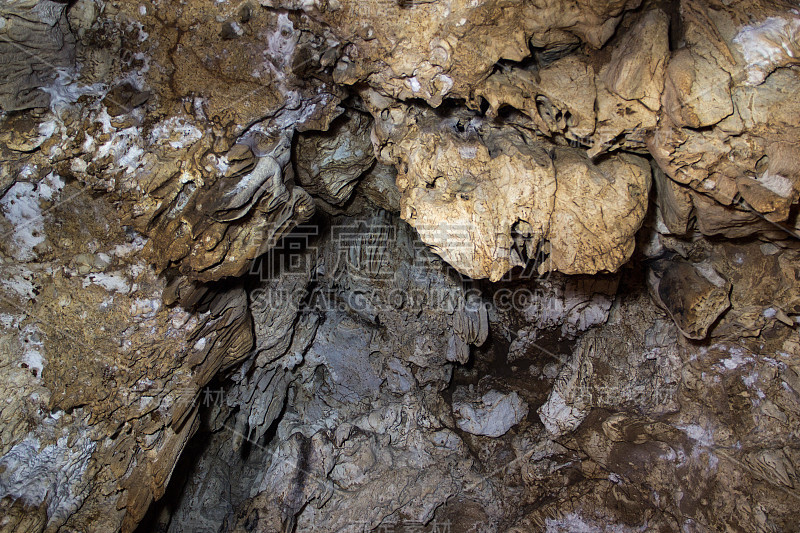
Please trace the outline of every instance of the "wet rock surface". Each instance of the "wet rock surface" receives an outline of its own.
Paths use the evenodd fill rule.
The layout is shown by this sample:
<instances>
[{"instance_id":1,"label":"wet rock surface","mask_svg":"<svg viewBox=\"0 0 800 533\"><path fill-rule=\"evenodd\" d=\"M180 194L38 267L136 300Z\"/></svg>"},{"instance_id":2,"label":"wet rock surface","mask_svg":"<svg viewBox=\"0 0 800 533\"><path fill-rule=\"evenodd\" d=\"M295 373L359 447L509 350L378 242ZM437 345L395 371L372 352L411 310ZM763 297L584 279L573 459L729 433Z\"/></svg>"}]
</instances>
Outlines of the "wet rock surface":
<instances>
[{"instance_id":1,"label":"wet rock surface","mask_svg":"<svg viewBox=\"0 0 800 533\"><path fill-rule=\"evenodd\" d=\"M127 2L24 0L0 5L0 387L0 531L518 531L795 531L798 521L800 381L799 62L800 16L795 5L777 0L560 2L405 0L378 2L333 1Z\"/></svg>"}]
</instances>

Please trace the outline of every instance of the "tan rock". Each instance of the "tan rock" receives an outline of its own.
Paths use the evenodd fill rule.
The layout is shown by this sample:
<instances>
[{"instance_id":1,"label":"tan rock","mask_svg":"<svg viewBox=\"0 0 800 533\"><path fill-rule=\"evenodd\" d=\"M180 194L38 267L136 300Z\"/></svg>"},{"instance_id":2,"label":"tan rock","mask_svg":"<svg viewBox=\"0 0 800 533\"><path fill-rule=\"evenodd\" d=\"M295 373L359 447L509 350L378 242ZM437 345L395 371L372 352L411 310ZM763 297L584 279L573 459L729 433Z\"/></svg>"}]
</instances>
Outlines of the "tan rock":
<instances>
[{"instance_id":1,"label":"tan rock","mask_svg":"<svg viewBox=\"0 0 800 533\"><path fill-rule=\"evenodd\" d=\"M502 107L511 106L528 116L537 132L555 138L558 143L562 137L574 146L586 146L591 157L621 148L644 153L646 133L655 129L668 56L667 21L663 11L648 11L613 48L610 53L571 54L551 63L524 68L506 67L495 72L473 93L489 102L491 115L496 116Z\"/></svg>"},{"instance_id":2,"label":"tan rock","mask_svg":"<svg viewBox=\"0 0 800 533\"><path fill-rule=\"evenodd\" d=\"M268 0L263 3L272 7L304 10L315 18L328 24L341 42L352 43L337 63L334 76L338 83L351 84L366 82L385 95L401 99L421 98L434 107L439 106L444 98L470 98L472 89L490 73L493 65L500 59L520 61L529 54L528 41L537 47L548 47L583 41L597 48L610 38L623 12L639 5L638 0L605 0L601 2L581 1L567 5L553 1L536 4L515 1L509 4L494 0L477 3L461 0L447 4L436 2L384 2L372 3L345 1L333 3L292 0Z\"/></svg>"},{"instance_id":3,"label":"tan rock","mask_svg":"<svg viewBox=\"0 0 800 533\"><path fill-rule=\"evenodd\" d=\"M634 245L633 236L643 221L650 183L650 169L644 160L630 155L613 157L595 166L581 151L528 142L512 129L479 128L477 121L454 116L444 121L415 109L394 107L381 112L389 117L375 130L387 140L377 148L379 153L393 159L399 170L397 183L401 194L401 216L419 231L421 238L449 263L465 275L475 278L499 279L510 269L536 256L541 246L550 257L540 268L568 273L592 273L617 270L630 256ZM394 112L403 125L394 126L391 121Z\"/></svg>"},{"instance_id":4,"label":"tan rock","mask_svg":"<svg viewBox=\"0 0 800 533\"><path fill-rule=\"evenodd\" d=\"M243 5L200 4L188 5L178 28L137 7L123 13L109 11L104 19L121 46L130 48L128 56L169 67L155 70L136 62L128 65L116 64L112 48L104 59L127 81L116 84L99 102L90 100L80 107L73 101L64 103L63 122L41 149L64 156L61 171L122 200L120 207L126 222L151 238L144 252L159 269L175 266L189 278L206 281L242 274L256 258L299 223L308 219L315 209L311 198L302 188L295 186L291 158L293 132L307 128L325 129L338 113L339 90L321 81L305 81L298 76L320 68L320 42L299 28L311 21L259 9L244 17ZM229 39L218 39L221 23L204 8L211 5L216 17L237 23L242 32ZM83 27L82 43L89 43L98 26ZM75 81L66 94L86 93ZM80 137L69 138L68 128L81 129ZM125 39L129 31L139 32L136 39ZM158 112L145 114L147 106L155 106ZM141 22L117 25L120 20ZM141 37L158 34L159 40Z\"/></svg>"},{"instance_id":5,"label":"tan rock","mask_svg":"<svg viewBox=\"0 0 800 533\"><path fill-rule=\"evenodd\" d=\"M654 183L657 191L656 200L663 221L670 233L683 236L688 230L693 207L690 193L688 189L669 179L657 165L651 165L653 171Z\"/></svg>"},{"instance_id":6,"label":"tan rock","mask_svg":"<svg viewBox=\"0 0 800 533\"><path fill-rule=\"evenodd\" d=\"M401 196L401 216L419 231L421 238L449 263L470 277L498 279L512 267L524 263L513 247L512 231L521 220L528 250L535 251L548 231L556 193L555 168L543 146L530 147L513 134L492 138L494 154L479 140L465 140L454 134L427 130L403 139L394 151L401 167L397 180Z\"/></svg>"},{"instance_id":7,"label":"tan rock","mask_svg":"<svg viewBox=\"0 0 800 533\"><path fill-rule=\"evenodd\" d=\"M154 499L164 496L180 457L199 466L142 530L308 530L381 529L406 519L435 528L440 519L453 520L453 531L509 527L511 531L678 530L698 524L710 530L789 531L796 525L796 508L785 500L796 488L800 453L790 437L800 424L800 372L797 202L800 198L798 14L779 0L744 0L638 7L637 0L396 2L195 0L173 5L22 0L0 7L0 47L5 53L0 93L0 375L0 529L11 531L133 531ZM222 381L227 394L214 405L199 405L204 386ZM319 231L289 235L316 207L321 207ZM645 245L629 269L616 276L585 275L618 270L632 256L636 231ZM646 150L657 160L655 196L651 192ZM536 267L572 275L528 280ZM651 269L652 302L642 279L643 261ZM464 280L458 273L474 278L512 278L501 284ZM658 209L641 232L649 198ZM487 411L506 417L494 428ZM247 290L234 278L249 272Z\"/></svg>"},{"instance_id":8,"label":"tan rock","mask_svg":"<svg viewBox=\"0 0 800 533\"><path fill-rule=\"evenodd\" d=\"M668 17L663 11L656 9L645 13L638 22L624 34L624 38L613 50L610 62L601 77L607 89L627 100L639 100L652 111L659 111L660 101L669 51L668 32Z\"/></svg>"},{"instance_id":9,"label":"tan rock","mask_svg":"<svg viewBox=\"0 0 800 533\"><path fill-rule=\"evenodd\" d=\"M688 0L683 3L687 46L675 52L669 62L663 99L664 111L657 130L646 139L650 152L669 177L725 205L730 205L741 196L749 208L776 222L786 221L791 215L791 206L798 201L795 173L788 161L795 158L783 151L796 142L797 122L789 118L797 115L797 99L790 96L800 85L795 71L784 67L793 63L794 35L800 22L796 14L784 10L776 3L737 3L718 10ZM779 165L787 170L778 171L768 166L772 160L769 153L778 153ZM759 22L747 23L755 12L759 13Z\"/></svg>"},{"instance_id":10,"label":"tan rock","mask_svg":"<svg viewBox=\"0 0 800 533\"><path fill-rule=\"evenodd\" d=\"M786 238L787 234L760 217L758 213L750 209L739 207L727 207L704 195L692 191L692 203L696 213L697 226L702 234L712 236L717 235L729 238L738 238L760 233L775 239Z\"/></svg>"},{"instance_id":11,"label":"tan rock","mask_svg":"<svg viewBox=\"0 0 800 533\"><path fill-rule=\"evenodd\" d=\"M10 519L4 528L10 531L36 531L63 526L84 530L133 530L154 498L161 497L188 438L196 431L197 395L219 370L234 364L248 353L253 340L244 290L207 291L196 309L165 306L160 298L167 282L139 255L146 239L121 228L118 212L104 198L94 198L74 182L68 184L52 173L33 184L19 182L1 199L0 226L12 236L0 254L4 266L0 278L0 340L5 401L0 409L3 426L0 459L2 463L3 514ZM14 266L7 264L14 255L25 259ZM19 215L28 217L23 227Z\"/></svg>"},{"instance_id":12,"label":"tan rock","mask_svg":"<svg viewBox=\"0 0 800 533\"><path fill-rule=\"evenodd\" d=\"M499 71L488 78L484 86L476 91L476 96L485 97L496 116L502 106L509 105L521 111L533 119L538 128L548 134L562 134L572 140L588 138L594 133L596 120L595 101L596 94L594 70L585 58L578 56L569 56L537 71L514 68Z\"/></svg>"},{"instance_id":13,"label":"tan rock","mask_svg":"<svg viewBox=\"0 0 800 533\"><path fill-rule=\"evenodd\" d=\"M731 81L730 75L713 61L695 53L688 49L682 49L673 54L667 66L663 100L664 109L676 126L683 127L700 128L718 123L733 112L730 90Z\"/></svg>"},{"instance_id":14,"label":"tan rock","mask_svg":"<svg viewBox=\"0 0 800 533\"><path fill-rule=\"evenodd\" d=\"M668 312L683 335L691 339L705 339L715 321L730 307L729 293L732 285L717 273L709 263L694 265L679 261L661 262L652 268L649 280L651 284L651 291L656 302Z\"/></svg>"},{"instance_id":15,"label":"tan rock","mask_svg":"<svg viewBox=\"0 0 800 533\"><path fill-rule=\"evenodd\" d=\"M558 148L555 162L557 187L556 200L551 220L548 238L550 242L550 256L547 267L551 270L557 270L567 274L614 272L630 258L634 248L634 235L641 226L646 212L651 181L649 164L642 158L627 154L608 158L595 165L578 151Z\"/></svg>"}]
</instances>

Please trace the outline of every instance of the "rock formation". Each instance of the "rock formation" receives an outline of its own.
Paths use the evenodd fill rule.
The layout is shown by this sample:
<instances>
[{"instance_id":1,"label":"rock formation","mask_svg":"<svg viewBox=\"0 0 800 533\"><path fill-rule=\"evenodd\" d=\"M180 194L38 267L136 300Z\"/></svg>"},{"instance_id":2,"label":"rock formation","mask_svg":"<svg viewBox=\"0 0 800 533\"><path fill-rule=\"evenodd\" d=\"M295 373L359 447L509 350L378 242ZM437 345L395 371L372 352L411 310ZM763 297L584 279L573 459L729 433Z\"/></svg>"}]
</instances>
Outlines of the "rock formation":
<instances>
[{"instance_id":1,"label":"rock formation","mask_svg":"<svg viewBox=\"0 0 800 533\"><path fill-rule=\"evenodd\" d=\"M800 521L798 497L800 394L800 11L786 0L575 1L467 0L251 0L137 3L96 0L9 0L0 4L0 382L0 532L377 531L794 531Z\"/></svg>"}]
</instances>

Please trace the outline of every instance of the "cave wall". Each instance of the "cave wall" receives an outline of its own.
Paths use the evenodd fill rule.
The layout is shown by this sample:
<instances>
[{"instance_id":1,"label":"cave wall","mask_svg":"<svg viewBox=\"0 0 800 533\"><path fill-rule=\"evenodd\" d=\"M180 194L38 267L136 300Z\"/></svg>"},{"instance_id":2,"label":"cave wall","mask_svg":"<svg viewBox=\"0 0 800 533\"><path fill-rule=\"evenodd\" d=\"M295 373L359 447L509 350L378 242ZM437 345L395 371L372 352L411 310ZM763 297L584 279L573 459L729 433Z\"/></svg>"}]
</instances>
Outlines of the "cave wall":
<instances>
[{"instance_id":1,"label":"cave wall","mask_svg":"<svg viewBox=\"0 0 800 533\"><path fill-rule=\"evenodd\" d=\"M792 3L774 0L653 2L624 0L560 2L387 0L122 2L9 0L0 5L0 348L3 397L0 407L0 531L135 531L280 531L337 531L450 526L459 531L792 531L796 526L800 369L798 260L800 16Z\"/></svg>"}]
</instances>

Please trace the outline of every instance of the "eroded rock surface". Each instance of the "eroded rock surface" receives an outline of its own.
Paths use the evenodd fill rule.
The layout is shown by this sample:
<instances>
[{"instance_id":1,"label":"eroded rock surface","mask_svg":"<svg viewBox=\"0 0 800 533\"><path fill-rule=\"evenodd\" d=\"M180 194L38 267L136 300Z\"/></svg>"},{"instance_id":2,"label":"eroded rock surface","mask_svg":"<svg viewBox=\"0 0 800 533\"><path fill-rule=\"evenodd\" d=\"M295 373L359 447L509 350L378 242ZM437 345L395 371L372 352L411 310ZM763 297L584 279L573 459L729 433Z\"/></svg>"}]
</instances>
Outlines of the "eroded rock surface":
<instances>
[{"instance_id":1,"label":"eroded rock surface","mask_svg":"<svg viewBox=\"0 0 800 533\"><path fill-rule=\"evenodd\" d=\"M373 165L374 157L370 140L371 120L367 115L355 111L344 116L325 133L310 133L300 137L297 147L298 182L309 192L332 204L339 205L348 200L360 177Z\"/></svg>"},{"instance_id":2,"label":"eroded rock surface","mask_svg":"<svg viewBox=\"0 0 800 533\"><path fill-rule=\"evenodd\" d=\"M0 83L0 108L6 112L38 107L46 107L64 97L62 92L72 76L68 72L73 68L75 59L75 39L69 27L66 5L60 2L28 0L26 1L6 2L0 9L0 49L4 58L3 79ZM40 90L48 86L51 90Z\"/></svg>"},{"instance_id":3,"label":"eroded rock surface","mask_svg":"<svg viewBox=\"0 0 800 533\"><path fill-rule=\"evenodd\" d=\"M368 219L341 219L306 250L287 254L300 256L302 268L268 274L252 291L256 321L257 358L236 377L225 404L215 416L213 439L224 443L218 454L237 469L236 449L245 439L259 443L263 434L282 415L277 425L278 440L254 451L261 464L248 460L249 479L235 481L234 494L240 494L228 523L235 530L250 530L255 519L266 529L278 531L297 521L297 527L334 531L360 523L371 529L398 513L426 523L437 507L462 490L477 475L459 437L450 429L452 414L437 393L449 383L453 362L468 356L468 345L484 343L488 330L486 311L471 310L458 280L413 236L409 227L391 216L375 216ZM199 502L211 497L217 486L196 482L186 494L169 531L187 531L197 527L213 530L222 526L221 516L213 508L196 517ZM453 462L465 478L453 480L444 465Z\"/></svg>"},{"instance_id":4,"label":"eroded rock surface","mask_svg":"<svg viewBox=\"0 0 800 533\"><path fill-rule=\"evenodd\" d=\"M401 216L419 231L422 239L459 271L472 278L488 278L496 282L513 267L523 265L528 259L544 253L543 271L556 270L570 274L616 271L633 253L633 237L644 218L650 186L650 170L645 160L632 155L615 156L596 165L578 150L530 141L513 128L484 127L478 117L454 116L443 120L427 111L400 106L374 111L382 117L375 125L379 143L376 150L383 159L400 167L397 181L401 196Z\"/></svg>"},{"instance_id":5,"label":"eroded rock surface","mask_svg":"<svg viewBox=\"0 0 800 533\"><path fill-rule=\"evenodd\" d=\"M528 407L515 392L505 395L498 391L492 390L475 400L469 399L469 391L462 388L455 391L453 405L454 413L458 419L457 424L459 428L468 433L475 435L482 435L490 437L499 437L507 433L509 429L521 421L528 413Z\"/></svg>"},{"instance_id":6,"label":"eroded rock surface","mask_svg":"<svg viewBox=\"0 0 800 533\"><path fill-rule=\"evenodd\" d=\"M530 54L529 44L544 48L585 42L594 47L600 47L610 38L623 13L639 5L637 0L604 0L600 2L576 2L567 6L554 1L532 4L520 1L450 2L302 2L295 0L270 0L264 4L277 8L301 9L311 16L328 24L340 40L350 44L336 64L334 74L336 82L349 85L364 81L385 95L402 100L422 98L435 108L446 98L470 98L473 90L490 72L494 64L501 59L520 61Z\"/></svg>"},{"instance_id":7,"label":"eroded rock surface","mask_svg":"<svg viewBox=\"0 0 800 533\"><path fill-rule=\"evenodd\" d=\"M168 307L161 301L167 282L140 255L147 239L121 228L116 210L104 200L93 199L78 185L52 173L38 182L17 182L2 199L3 273L0 283L4 380L2 463L6 465L0 478L5 531L34 531L61 526L88 530L134 528L152 500L161 497L184 445L196 427L198 393L217 372L241 360L248 353L252 341L246 295L240 287L199 296L195 308Z\"/></svg>"},{"instance_id":8,"label":"eroded rock surface","mask_svg":"<svg viewBox=\"0 0 800 533\"><path fill-rule=\"evenodd\" d=\"M800 352L798 78L800 16L795 5L781 0L560 2L407 0L385 2L201 0L142 5L126 2L23 0L0 5L0 382L0 531L334 531L390 529L444 531L793 531L796 526Z\"/></svg>"},{"instance_id":9,"label":"eroded rock surface","mask_svg":"<svg viewBox=\"0 0 800 533\"><path fill-rule=\"evenodd\" d=\"M795 69L780 67L794 61L796 43L797 13L784 11L777 5L763 6L740 2L712 11L700 3L686 2L685 32L688 46L673 54L667 68L665 88L662 98L664 113L658 128L648 140L649 149L663 170L675 181L691 188L700 229L706 234L736 237L763 230L758 224L732 226L729 221L737 217L750 222L758 221L758 214L776 222L795 223L789 207L797 201L796 173L794 169L796 142L796 98L790 96L798 82ZM756 22L751 19L754 10L758 13ZM712 197L716 202L710 202L703 197Z\"/></svg>"}]
</instances>

